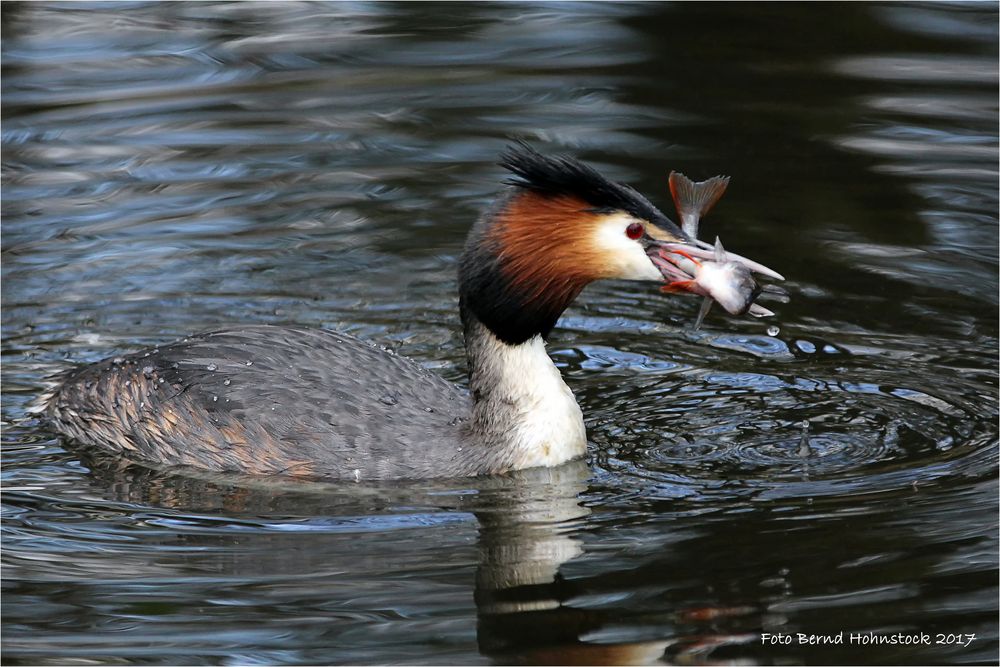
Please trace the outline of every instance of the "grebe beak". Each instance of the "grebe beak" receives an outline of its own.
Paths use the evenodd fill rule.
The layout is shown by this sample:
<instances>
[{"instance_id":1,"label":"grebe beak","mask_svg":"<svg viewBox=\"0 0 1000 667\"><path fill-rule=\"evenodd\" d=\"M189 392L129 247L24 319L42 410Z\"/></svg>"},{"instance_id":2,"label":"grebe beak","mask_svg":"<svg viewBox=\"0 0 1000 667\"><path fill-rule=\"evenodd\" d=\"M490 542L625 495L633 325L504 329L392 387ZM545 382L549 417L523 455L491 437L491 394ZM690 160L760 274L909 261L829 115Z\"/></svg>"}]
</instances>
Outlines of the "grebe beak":
<instances>
[{"instance_id":1,"label":"grebe beak","mask_svg":"<svg viewBox=\"0 0 1000 667\"><path fill-rule=\"evenodd\" d=\"M665 241L650 239L645 250L653 262L662 272L666 280L681 280L694 278L700 261L734 262L742 265L750 271L781 281L785 280L784 276L766 266L737 254L726 251L719 253L715 247L703 241Z\"/></svg>"},{"instance_id":2,"label":"grebe beak","mask_svg":"<svg viewBox=\"0 0 1000 667\"><path fill-rule=\"evenodd\" d=\"M773 312L753 302L762 291L748 276L752 273L760 274L776 280L785 280L781 274L760 263L724 250L718 240L714 247L700 240L671 240L649 239L646 245L646 252L652 262L660 271L665 281L662 291L705 296L720 302L719 293L708 290L701 280L704 263L734 264L742 268L753 289L747 292L740 308L736 309L729 305L726 309L733 314L746 312L755 317L772 316ZM698 323L707 311L710 302L707 298ZM738 278L738 272L733 274L734 280Z\"/></svg>"}]
</instances>

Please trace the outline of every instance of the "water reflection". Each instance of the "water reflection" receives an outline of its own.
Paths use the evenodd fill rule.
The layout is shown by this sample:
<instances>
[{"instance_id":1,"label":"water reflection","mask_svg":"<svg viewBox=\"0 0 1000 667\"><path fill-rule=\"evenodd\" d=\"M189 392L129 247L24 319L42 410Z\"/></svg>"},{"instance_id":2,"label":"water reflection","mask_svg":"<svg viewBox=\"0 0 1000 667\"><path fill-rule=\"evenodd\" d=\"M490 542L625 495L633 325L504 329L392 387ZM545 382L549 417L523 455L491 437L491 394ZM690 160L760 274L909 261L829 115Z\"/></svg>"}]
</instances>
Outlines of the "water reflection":
<instances>
[{"instance_id":1,"label":"water reflection","mask_svg":"<svg viewBox=\"0 0 1000 667\"><path fill-rule=\"evenodd\" d=\"M936 538L922 530L865 533L854 538L865 542L864 553L883 555L841 564L839 553L817 550L829 531L842 529L853 514L896 525L899 508L923 505L916 491L859 504L851 514L810 502L792 511L776 505L772 513L690 517L672 511L674 525L665 533L650 535L643 525L619 521L599 542L590 539L589 468L583 463L480 482L474 487L408 485L374 486L286 485L221 476L177 476L105 461L89 461L107 502L55 503L49 510L69 516L105 513L100 546L91 557L78 553L69 572L90 582L86 588L111 585L117 592L86 635L64 635L69 655L95 649L109 633L119 633L119 646L136 650L140 641L163 645L180 632L198 650L213 643L209 636L172 622L157 629L159 615L184 603L195 589L203 592L208 618L230 609L259 624L252 636L222 635L237 657L321 663L330 650L345 650L355 627L376 627L391 648L428 629L412 615L407 591L421 587L421 618L439 604L454 605L462 595L475 600L477 644L484 655L503 664L646 664L661 659L689 662L726 655L727 647L754 651L759 630L792 632L788 614L804 615L841 606L896 605L917 595L910 585L884 578L914 539L932 551ZM799 581L800 553L824 571L852 570L852 595L820 596L826 579ZM771 543L770 557L749 570L773 573L757 583L732 549L750 535ZM117 551L141 533L144 551L159 554L154 562L144 558L115 559L113 570L100 552ZM279 654L264 649L285 643L279 627L294 633L297 649ZM131 639L127 619L148 624L146 632ZM52 564L53 583L38 590L58 586L67 564ZM16 639L12 647L29 656L41 647ZM611 559L601 558L618 542L634 546ZM68 545L86 535L69 526L62 537ZM17 560L28 557L22 543L7 555ZM441 549L455 550L443 563Z\"/></svg>"},{"instance_id":2,"label":"water reflection","mask_svg":"<svg viewBox=\"0 0 1000 667\"><path fill-rule=\"evenodd\" d=\"M184 599L184 589L200 584L197 577L210 576L215 582L207 603L224 606L293 605L303 613L316 604L326 607L326 622L337 622L338 589L351 589L349 608L361 602L354 587L361 585L368 604L385 605L387 593L365 579L393 571L407 587L420 582L416 577L423 570L433 579L447 574L457 591L466 591L476 604L478 645L483 654L503 663L548 664L645 664L661 655L668 642L589 641L587 637L614 622L615 612L576 606L559 571L584 550L584 543L575 533L591 510L581 504L591 470L581 460L552 470L530 470L507 477L479 481L474 488L460 489L456 483L428 488L418 483L373 486L285 483L229 476L169 474L105 459L88 459L98 487L106 490L104 508L126 521L102 529L102 539L110 550L136 530L143 532L144 548L163 555L161 563L117 559L112 570L104 557L76 556L70 570L77 576L124 589L120 596L126 601L145 589L142 604L122 602L141 618L155 614L156 605L171 605ZM420 539L455 543L448 533L469 523L473 515L478 524L474 584L458 574L470 564L461 558L444 572L403 537L407 531L420 530ZM66 516L88 511L88 504L64 503L52 507ZM9 555L15 560L28 558L22 542ZM32 654L32 642L15 642L14 649ZM379 616L360 618L350 612L352 622L381 620ZM71 528L62 536L69 541L82 535ZM115 630L98 623L94 630L98 635ZM378 535L394 531L398 538L387 542ZM81 638L78 650L99 637ZM51 574L67 571L62 563Z\"/></svg>"}]
</instances>

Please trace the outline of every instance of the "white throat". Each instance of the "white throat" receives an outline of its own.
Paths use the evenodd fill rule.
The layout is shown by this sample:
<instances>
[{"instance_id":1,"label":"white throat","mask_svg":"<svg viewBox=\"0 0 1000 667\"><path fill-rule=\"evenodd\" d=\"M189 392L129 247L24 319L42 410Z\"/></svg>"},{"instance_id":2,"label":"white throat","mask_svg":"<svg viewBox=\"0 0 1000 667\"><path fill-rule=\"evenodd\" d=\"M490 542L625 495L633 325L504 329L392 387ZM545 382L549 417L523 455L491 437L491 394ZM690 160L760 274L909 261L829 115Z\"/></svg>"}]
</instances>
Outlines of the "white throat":
<instances>
[{"instance_id":1,"label":"white throat","mask_svg":"<svg viewBox=\"0 0 1000 667\"><path fill-rule=\"evenodd\" d=\"M539 466L555 466L586 453L586 436L582 413L573 395L545 350L545 344L540 335L518 345L505 344L479 322L470 322L466 332L470 367L470 387L475 399L471 428L493 448L500 464L508 469L520 469Z\"/></svg>"}]
</instances>

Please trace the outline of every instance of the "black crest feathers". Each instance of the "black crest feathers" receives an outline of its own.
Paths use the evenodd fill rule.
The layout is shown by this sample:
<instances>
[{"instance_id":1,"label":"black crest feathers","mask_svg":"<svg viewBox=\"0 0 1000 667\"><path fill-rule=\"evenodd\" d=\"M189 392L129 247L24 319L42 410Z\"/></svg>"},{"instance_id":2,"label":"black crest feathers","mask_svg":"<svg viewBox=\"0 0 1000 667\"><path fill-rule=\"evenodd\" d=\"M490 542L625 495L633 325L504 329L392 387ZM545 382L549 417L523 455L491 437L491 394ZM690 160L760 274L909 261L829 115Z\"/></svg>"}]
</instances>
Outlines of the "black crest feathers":
<instances>
[{"instance_id":1,"label":"black crest feathers","mask_svg":"<svg viewBox=\"0 0 1000 667\"><path fill-rule=\"evenodd\" d=\"M624 211L634 216L668 228L674 224L642 195L629 186L611 181L589 166L567 156L549 156L540 154L523 141L509 146L502 154L498 164L513 174L506 183L549 197L569 196L584 201L596 211L605 212Z\"/></svg>"}]
</instances>

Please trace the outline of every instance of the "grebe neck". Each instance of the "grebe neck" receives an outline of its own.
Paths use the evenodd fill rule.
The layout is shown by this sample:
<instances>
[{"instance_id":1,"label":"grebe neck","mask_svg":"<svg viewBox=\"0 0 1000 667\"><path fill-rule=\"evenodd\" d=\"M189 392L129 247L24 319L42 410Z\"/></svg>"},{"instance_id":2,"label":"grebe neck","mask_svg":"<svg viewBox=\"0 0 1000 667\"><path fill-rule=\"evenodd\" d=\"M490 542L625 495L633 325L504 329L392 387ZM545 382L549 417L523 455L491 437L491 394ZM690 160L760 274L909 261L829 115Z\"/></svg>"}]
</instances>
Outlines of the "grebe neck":
<instances>
[{"instance_id":1,"label":"grebe neck","mask_svg":"<svg viewBox=\"0 0 1000 667\"><path fill-rule=\"evenodd\" d=\"M521 343L513 344L503 342L464 307L462 313L469 372L469 384L474 403L468 427L471 437L491 448L498 463L511 470L539 466L553 466L583 455L586 450L586 436L582 413L573 395L545 350L545 343L541 335L536 335Z\"/></svg>"}]
</instances>

